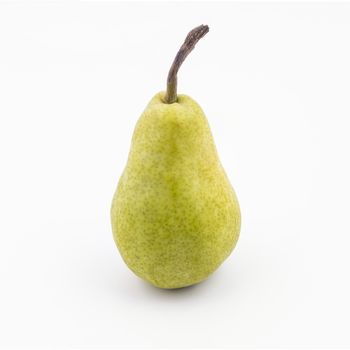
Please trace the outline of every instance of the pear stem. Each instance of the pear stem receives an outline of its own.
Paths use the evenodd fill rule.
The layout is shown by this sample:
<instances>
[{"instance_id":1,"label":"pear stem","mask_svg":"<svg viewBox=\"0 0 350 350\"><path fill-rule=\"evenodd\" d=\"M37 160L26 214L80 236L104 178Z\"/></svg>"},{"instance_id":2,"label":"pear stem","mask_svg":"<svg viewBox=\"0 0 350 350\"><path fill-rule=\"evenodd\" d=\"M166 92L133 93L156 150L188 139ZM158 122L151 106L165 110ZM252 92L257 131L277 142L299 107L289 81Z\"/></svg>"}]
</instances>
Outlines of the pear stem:
<instances>
[{"instance_id":1,"label":"pear stem","mask_svg":"<svg viewBox=\"0 0 350 350\"><path fill-rule=\"evenodd\" d=\"M164 100L165 103L170 104L177 102L177 74L180 67L188 55L194 48L197 42L209 32L209 27L206 25L200 25L189 32L183 44L179 50L173 62L168 74L167 83L167 88Z\"/></svg>"}]
</instances>

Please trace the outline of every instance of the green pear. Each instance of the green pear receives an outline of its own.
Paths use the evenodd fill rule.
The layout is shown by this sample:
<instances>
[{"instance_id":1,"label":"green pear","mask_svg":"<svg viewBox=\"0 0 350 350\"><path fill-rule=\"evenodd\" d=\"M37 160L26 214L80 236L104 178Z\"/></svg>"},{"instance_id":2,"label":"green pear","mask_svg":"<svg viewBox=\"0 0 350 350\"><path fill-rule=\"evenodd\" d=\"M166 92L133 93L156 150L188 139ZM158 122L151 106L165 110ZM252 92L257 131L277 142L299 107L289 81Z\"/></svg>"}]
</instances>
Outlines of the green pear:
<instances>
[{"instance_id":1,"label":"green pear","mask_svg":"<svg viewBox=\"0 0 350 350\"><path fill-rule=\"evenodd\" d=\"M133 136L127 164L121 177L112 203L111 218L114 239L123 259L130 269L138 276L158 287L169 289L185 287L201 282L214 272L231 253L238 240L241 222L239 205L234 191L220 162L211 132L206 118L200 106L190 97L176 94L176 77L178 69L198 40L208 32L208 26L199 26L190 32L176 57L168 77L167 91L156 94L146 108L137 123Z\"/></svg>"}]
</instances>

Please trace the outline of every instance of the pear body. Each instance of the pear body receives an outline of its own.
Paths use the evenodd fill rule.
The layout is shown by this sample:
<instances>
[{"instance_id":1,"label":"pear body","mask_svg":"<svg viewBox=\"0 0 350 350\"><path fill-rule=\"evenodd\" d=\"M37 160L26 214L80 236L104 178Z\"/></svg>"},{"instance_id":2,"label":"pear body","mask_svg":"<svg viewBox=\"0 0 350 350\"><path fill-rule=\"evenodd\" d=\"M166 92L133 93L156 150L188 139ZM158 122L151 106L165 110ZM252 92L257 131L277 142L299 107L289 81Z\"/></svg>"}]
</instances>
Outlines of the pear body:
<instances>
[{"instance_id":1,"label":"pear body","mask_svg":"<svg viewBox=\"0 0 350 350\"><path fill-rule=\"evenodd\" d=\"M241 222L239 204L219 159L207 120L200 106L188 96L179 95L177 103L167 104L162 101L164 93L160 93L154 96L138 121L133 135L131 147L126 167L120 179L112 202L111 219L114 239L124 261L135 274L159 288L180 288L201 282L217 269L230 254L238 240Z\"/></svg>"}]
</instances>

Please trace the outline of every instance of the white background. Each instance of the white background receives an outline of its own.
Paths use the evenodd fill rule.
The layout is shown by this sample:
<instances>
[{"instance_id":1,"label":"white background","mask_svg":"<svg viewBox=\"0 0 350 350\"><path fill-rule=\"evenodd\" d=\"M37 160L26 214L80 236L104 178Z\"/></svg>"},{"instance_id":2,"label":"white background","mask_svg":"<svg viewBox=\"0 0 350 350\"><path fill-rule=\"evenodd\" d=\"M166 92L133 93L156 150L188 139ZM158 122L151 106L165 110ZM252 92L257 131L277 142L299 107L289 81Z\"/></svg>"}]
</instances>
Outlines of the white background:
<instances>
[{"instance_id":1,"label":"white background","mask_svg":"<svg viewBox=\"0 0 350 350\"><path fill-rule=\"evenodd\" d=\"M0 346L125 347L333 347L350 346L350 217L349 212L350 182L350 3L308 3L102 3L5 3L0 4L0 291ZM195 287L174 291L159 290L138 279L125 266L113 242L109 218L110 203L119 177L126 162L134 125L151 97L165 86L166 75L175 54L189 30L202 23L210 25L210 31L188 58L179 73L179 91L190 95L200 103L209 120L221 159L240 200L243 218L241 237L233 254L209 280Z\"/></svg>"}]
</instances>

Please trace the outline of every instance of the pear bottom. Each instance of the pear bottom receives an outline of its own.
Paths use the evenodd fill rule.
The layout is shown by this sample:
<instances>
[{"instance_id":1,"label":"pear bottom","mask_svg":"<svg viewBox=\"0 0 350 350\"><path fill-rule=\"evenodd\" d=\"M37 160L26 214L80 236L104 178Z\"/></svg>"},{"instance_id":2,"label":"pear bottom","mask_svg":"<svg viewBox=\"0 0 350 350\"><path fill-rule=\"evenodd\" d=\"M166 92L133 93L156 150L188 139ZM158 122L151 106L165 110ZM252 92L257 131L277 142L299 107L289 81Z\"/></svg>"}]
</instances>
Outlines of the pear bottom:
<instances>
[{"instance_id":1,"label":"pear bottom","mask_svg":"<svg viewBox=\"0 0 350 350\"><path fill-rule=\"evenodd\" d=\"M130 179L126 180L125 172L121 178L118 188L113 201L111 214L113 236L120 253L127 266L138 276L159 288L172 289L186 287L203 281L215 271L230 254L235 246L239 236L241 220L239 206L232 188L213 183L213 187L209 188L182 189L173 199L170 195L160 195L160 189L149 185L140 186L138 192L132 192L126 184L130 183Z\"/></svg>"},{"instance_id":2,"label":"pear bottom","mask_svg":"<svg viewBox=\"0 0 350 350\"><path fill-rule=\"evenodd\" d=\"M153 244L145 245L143 249L135 245L133 248L130 244L117 243L117 246L127 266L139 277L148 282L156 287L164 289L177 289L186 287L197 284L207 279L221 264L227 257L235 246L236 239L231 239L229 246L229 250L225 249L219 255L215 247L217 244L215 240L211 241L214 247L212 253L209 246L210 241L205 244L205 248L195 239L180 237L177 239L169 238L162 241L158 240Z\"/></svg>"},{"instance_id":3,"label":"pear bottom","mask_svg":"<svg viewBox=\"0 0 350 350\"><path fill-rule=\"evenodd\" d=\"M123 231L119 225L113 225L114 239L122 257L126 264L136 275L157 287L167 289L176 289L194 285L208 278L222 263L230 254L235 246L239 235L240 219L238 210L231 216L231 220L226 220L224 227L220 221L220 216L216 219L211 216L212 222L205 225L201 231L193 222L193 228L190 227L192 221L187 222L188 214L182 217L181 208L174 210L171 216L173 222L178 221L177 225L170 225L167 217L164 218L163 230L147 231L147 224L132 231ZM181 228L178 232L175 227ZM158 227L162 227L161 222Z\"/></svg>"}]
</instances>

